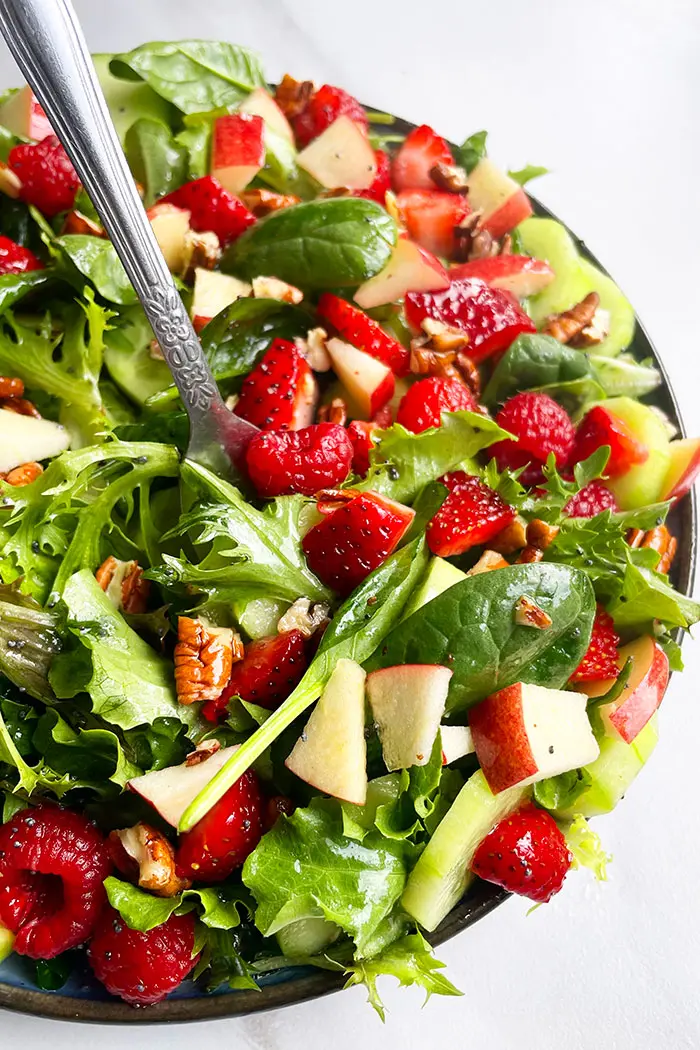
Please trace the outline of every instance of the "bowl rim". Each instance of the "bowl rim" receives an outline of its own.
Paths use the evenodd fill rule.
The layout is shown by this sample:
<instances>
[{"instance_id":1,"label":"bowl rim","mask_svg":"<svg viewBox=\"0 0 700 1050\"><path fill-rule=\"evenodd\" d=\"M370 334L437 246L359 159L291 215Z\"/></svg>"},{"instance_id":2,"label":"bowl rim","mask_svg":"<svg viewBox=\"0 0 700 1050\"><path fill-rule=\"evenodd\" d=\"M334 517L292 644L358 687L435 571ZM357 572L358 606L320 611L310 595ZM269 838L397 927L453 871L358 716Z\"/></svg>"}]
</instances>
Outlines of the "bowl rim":
<instances>
[{"instance_id":1,"label":"bowl rim","mask_svg":"<svg viewBox=\"0 0 700 1050\"><path fill-rule=\"evenodd\" d=\"M11 985L0 979L0 1009L50 1019L102 1024L147 1025L212 1020L261 1012L316 999L341 990L346 982L345 975L322 970L312 971L280 982L263 986L260 991L232 990L218 994L169 999L140 1011L116 999L88 999ZM439 946L486 916L509 898L510 894L493 885L477 880L427 940L434 946ZM679 542L677 562L674 568L674 582L682 593L691 595L696 573L698 537L697 496L694 489L670 513ZM669 417L682 438L687 436L678 401L661 358L635 310L635 332L630 348L637 358L651 358L661 374L662 382L650 397ZM393 117L391 123L372 123L372 130L407 135L416 125L400 117ZM580 253L605 273L610 274L581 239L562 222L571 235ZM537 216L562 221L536 198L528 194ZM368 111L375 112L375 107L367 106Z\"/></svg>"}]
</instances>

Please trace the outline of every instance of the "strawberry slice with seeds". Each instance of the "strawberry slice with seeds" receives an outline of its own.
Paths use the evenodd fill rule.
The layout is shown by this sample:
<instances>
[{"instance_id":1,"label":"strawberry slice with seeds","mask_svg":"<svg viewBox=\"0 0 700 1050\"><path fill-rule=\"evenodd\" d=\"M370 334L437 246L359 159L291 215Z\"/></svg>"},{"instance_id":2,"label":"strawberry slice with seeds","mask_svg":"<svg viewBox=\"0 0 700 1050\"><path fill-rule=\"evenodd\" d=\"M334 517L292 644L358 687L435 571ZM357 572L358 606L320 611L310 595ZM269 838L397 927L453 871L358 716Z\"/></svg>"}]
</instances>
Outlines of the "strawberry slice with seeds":
<instances>
[{"instance_id":1,"label":"strawberry slice with seeds","mask_svg":"<svg viewBox=\"0 0 700 1050\"><path fill-rule=\"evenodd\" d=\"M180 835L176 855L176 870L179 877L198 882L220 882L241 866L262 837L266 803L261 791L259 780L253 770L247 770L190 831Z\"/></svg>"},{"instance_id":2,"label":"strawberry slice with seeds","mask_svg":"<svg viewBox=\"0 0 700 1050\"><path fill-rule=\"evenodd\" d=\"M169 203L186 210L190 211L190 224L193 230L200 232L212 231L216 234L222 246L226 246L237 238L250 226L256 222L256 218L240 200L223 187L217 179L209 175L204 177L188 182L159 201L158 203Z\"/></svg>"},{"instance_id":3,"label":"strawberry slice with seeds","mask_svg":"<svg viewBox=\"0 0 700 1050\"><path fill-rule=\"evenodd\" d=\"M29 144L24 143L13 147L8 156L8 165L21 182L19 194L21 200L28 204L33 205L47 217L52 218L60 212L70 210L73 206L79 183L78 177L63 146L55 135L49 135L40 142Z\"/></svg>"},{"instance_id":4,"label":"strawberry slice with seeds","mask_svg":"<svg viewBox=\"0 0 700 1050\"><path fill-rule=\"evenodd\" d=\"M407 375L409 369L410 355L408 350L359 308L332 293L321 294L317 309L320 318L335 328L343 339L352 345L374 357L392 369L397 376Z\"/></svg>"},{"instance_id":5,"label":"strawberry slice with seeds","mask_svg":"<svg viewBox=\"0 0 700 1050\"><path fill-rule=\"evenodd\" d=\"M0 275L20 273L44 269L44 265L32 251L0 234Z\"/></svg>"},{"instance_id":6,"label":"strawberry slice with seeds","mask_svg":"<svg viewBox=\"0 0 700 1050\"><path fill-rule=\"evenodd\" d=\"M322 423L310 426L298 431L269 431L256 434L246 449L246 463L250 478L260 496L267 497L297 493L310 496L322 489L336 486L346 479L350 471L353 455L353 446L345 428L337 424Z\"/></svg>"},{"instance_id":7,"label":"strawberry slice with seeds","mask_svg":"<svg viewBox=\"0 0 700 1050\"><path fill-rule=\"evenodd\" d=\"M614 512L620 511L612 492L599 480L593 480L568 500L563 509L564 514L571 517L590 518L608 509Z\"/></svg>"},{"instance_id":8,"label":"strawberry slice with seeds","mask_svg":"<svg viewBox=\"0 0 700 1050\"><path fill-rule=\"evenodd\" d=\"M516 510L503 501L500 495L479 479L462 471L457 471L444 476L440 480L450 491L438 512L429 523L426 534L428 546L432 553L443 558L459 555L472 547L486 543L500 532L516 517Z\"/></svg>"},{"instance_id":9,"label":"strawberry slice with seeds","mask_svg":"<svg viewBox=\"0 0 700 1050\"><path fill-rule=\"evenodd\" d=\"M357 99L342 89L331 85L325 84L310 97L304 110L292 120L293 127L299 148L306 146L341 116L346 116L364 130L368 131L368 122L365 110Z\"/></svg>"},{"instance_id":10,"label":"strawberry slice with seeds","mask_svg":"<svg viewBox=\"0 0 700 1050\"><path fill-rule=\"evenodd\" d=\"M353 420L347 427L347 431L353 446L352 471L359 476L364 476L368 473L370 464L369 459L370 452L373 446L372 435L379 427L376 422L370 421Z\"/></svg>"},{"instance_id":11,"label":"strawberry slice with seeds","mask_svg":"<svg viewBox=\"0 0 700 1050\"><path fill-rule=\"evenodd\" d=\"M298 629L282 634L264 637L246 645L244 658L235 664L229 682L220 697L203 705L202 714L211 722L221 721L225 717L229 701L236 696L250 703L272 710L279 706L295 688L307 667L304 635Z\"/></svg>"},{"instance_id":12,"label":"strawberry slice with seeds","mask_svg":"<svg viewBox=\"0 0 700 1050\"><path fill-rule=\"evenodd\" d=\"M435 189L435 184L429 172L438 164L454 165L454 161L447 142L428 125L421 125L409 133L392 162L392 181L397 192L409 189Z\"/></svg>"},{"instance_id":13,"label":"strawberry slice with seeds","mask_svg":"<svg viewBox=\"0 0 700 1050\"><path fill-rule=\"evenodd\" d=\"M354 190L353 196L376 201L378 204L385 205L386 199L386 193L391 190L390 161L387 153L382 150L375 150L376 173L371 185L366 190Z\"/></svg>"},{"instance_id":14,"label":"strawberry slice with seeds","mask_svg":"<svg viewBox=\"0 0 700 1050\"><path fill-rule=\"evenodd\" d=\"M649 455L649 450L639 441L626 423L601 406L594 406L584 417L577 430L572 455L572 462L576 463L585 460L599 448L606 445L610 447L610 457L605 469L605 474L610 477L616 477L627 472L631 467L644 463Z\"/></svg>"},{"instance_id":15,"label":"strawberry slice with seeds","mask_svg":"<svg viewBox=\"0 0 700 1050\"><path fill-rule=\"evenodd\" d=\"M588 648L580 664L570 679L571 683L616 678L619 674L618 655L618 648L620 639L615 630L612 618L599 604L596 611L591 638Z\"/></svg>"},{"instance_id":16,"label":"strawberry slice with seeds","mask_svg":"<svg viewBox=\"0 0 700 1050\"><path fill-rule=\"evenodd\" d=\"M309 530L302 543L309 567L325 583L341 595L346 596L389 556L400 541L414 518L413 510L372 492L367 492L356 495L325 515L321 522Z\"/></svg>"},{"instance_id":17,"label":"strawberry slice with seeds","mask_svg":"<svg viewBox=\"0 0 700 1050\"><path fill-rule=\"evenodd\" d=\"M432 427L441 427L441 413L445 411L467 410L474 411L478 410L478 405L471 391L459 380L440 377L430 377L414 383L403 397L398 408L396 421L407 429L415 433L419 433Z\"/></svg>"},{"instance_id":18,"label":"strawberry slice with seeds","mask_svg":"<svg viewBox=\"0 0 700 1050\"><path fill-rule=\"evenodd\" d=\"M452 256L455 243L454 230L471 211L466 196L440 191L436 189L412 189L402 191L397 195L396 202L400 217L407 230L410 237L425 249L438 256Z\"/></svg>"},{"instance_id":19,"label":"strawberry slice with seeds","mask_svg":"<svg viewBox=\"0 0 700 1050\"><path fill-rule=\"evenodd\" d=\"M313 420L317 394L317 382L307 362L294 344L282 339L275 339L260 361L244 380L234 413L263 430L299 430L310 425Z\"/></svg>"},{"instance_id":20,"label":"strawberry slice with seeds","mask_svg":"<svg viewBox=\"0 0 700 1050\"><path fill-rule=\"evenodd\" d=\"M421 293L409 292L405 299L405 314L410 325L418 331L424 318L429 317L462 330L469 338L468 354L473 361L479 362L496 353L507 349L516 337L523 332L536 332L535 325L509 293L491 287L478 277L452 279L449 287L443 291Z\"/></svg>"},{"instance_id":21,"label":"strawberry slice with seeds","mask_svg":"<svg viewBox=\"0 0 700 1050\"><path fill-rule=\"evenodd\" d=\"M483 280L492 287L508 291L519 299L538 294L555 279L555 272L547 262L527 256L515 255L499 255L472 260L450 269L450 278L476 277Z\"/></svg>"}]
</instances>

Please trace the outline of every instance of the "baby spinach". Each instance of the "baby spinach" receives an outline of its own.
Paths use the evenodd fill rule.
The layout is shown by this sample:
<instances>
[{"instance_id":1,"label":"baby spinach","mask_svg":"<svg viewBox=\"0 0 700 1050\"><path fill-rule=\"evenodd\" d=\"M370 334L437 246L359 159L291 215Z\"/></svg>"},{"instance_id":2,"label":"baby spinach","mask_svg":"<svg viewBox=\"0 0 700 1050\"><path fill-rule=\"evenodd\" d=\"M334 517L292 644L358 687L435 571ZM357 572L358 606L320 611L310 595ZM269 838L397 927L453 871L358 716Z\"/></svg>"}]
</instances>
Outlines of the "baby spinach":
<instances>
[{"instance_id":1,"label":"baby spinach","mask_svg":"<svg viewBox=\"0 0 700 1050\"><path fill-rule=\"evenodd\" d=\"M468 137L460 147L456 151L458 161L465 169L469 174L476 166L487 154L487 150L486 143L488 134L485 130L481 130Z\"/></svg>"},{"instance_id":2,"label":"baby spinach","mask_svg":"<svg viewBox=\"0 0 700 1050\"><path fill-rule=\"evenodd\" d=\"M132 172L137 181L143 185L145 193L144 203L147 207L153 204L155 200L179 187L187 180L189 167L189 154L187 148L173 136L168 126L159 120L143 118L136 121L127 131L125 141L125 152Z\"/></svg>"},{"instance_id":3,"label":"baby spinach","mask_svg":"<svg viewBox=\"0 0 700 1050\"><path fill-rule=\"evenodd\" d=\"M57 237L54 243L79 272L89 281L103 298L119 305L129 305L137 302L137 297L113 245L110 241L97 236L80 234L70 234Z\"/></svg>"},{"instance_id":4,"label":"baby spinach","mask_svg":"<svg viewBox=\"0 0 700 1050\"><path fill-rule=\"evenodd\" d=\"M577 384L577 390L585 395L586 400L600 399L603 388L599 383L589 357L580 351L563 344L548 336L533 334L526 334L518 337L499 361L484 392L484 401L491 406L504 402L520 390L544 389L556 396L556 389L573 383Z\"/></svg>"},{"instance_id":5,"label":"baby spinach","mask_svg":"<svg viewBox=\"0 0 700 1050\"><path fill-rule=\"evenodd\" d=\"M419 609L395 628L366 665L369 670L401 664L443 664L453 671L447 705L449 711L468 708L496 690L518 681L556 688L562 687L578 665L588 645L595 611L595 599L591 583L583 571L566 566L541 564L512 566L490 573L473 576L455 585ZM551 617L552 626L542 629L515 624L514 607L522 595L526 595Z\"/></svg>"},{"instance_id":6,"label":"baby spinach","mask_svg":"<svg viewBox=\"0 0 700 1050\"><path fill-rule=\"evenodd\" d=\"M209 173L211 145L211 128L206 123L191 127L186 127L175 136L175 141L186 151L188 163L188 179L193 180L203 177Z\"/></svg>"},{"instance_id":7,"label":"baby spinach","mask_svg":"<svg viewBox=\"0 0 700 1050\"><path fill-rule=\"evenodd\" d=\"M356 286L380 271L388 261L397 237L396 223L377 202L356 198L335 198L314 200L274 212L250 228L229 247L222 260L221 269L247 279L268 273L306 289L317 289Z\"/></svg>"},{"instance_id":8,"label":"baby spinach","mask_svg":"<svg viewBox=\"0 0 700 1050\"><path fill-rule=\"evenodd\" d=\"M508 175L521 186L524 186L531 181L549 173L549 169L542 166L527 164L522 169L516 170L509 170Z\"/></svg>"}]
</instances>

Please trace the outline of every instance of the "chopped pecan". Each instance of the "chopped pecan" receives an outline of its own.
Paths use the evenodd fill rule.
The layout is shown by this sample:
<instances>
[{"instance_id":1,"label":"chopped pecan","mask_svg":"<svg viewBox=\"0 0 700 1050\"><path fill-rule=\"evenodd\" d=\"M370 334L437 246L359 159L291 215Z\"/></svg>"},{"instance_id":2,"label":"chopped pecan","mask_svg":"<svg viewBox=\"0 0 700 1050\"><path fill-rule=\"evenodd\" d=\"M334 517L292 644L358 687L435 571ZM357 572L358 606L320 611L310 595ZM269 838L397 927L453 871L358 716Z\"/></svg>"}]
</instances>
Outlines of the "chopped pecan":
<instances>
[{"instance_id":1,"label":"chopped pecan","mask_svg":"<svg viewBox=\"0 0 700 1050\"><path fill-rule=\"evenodd\" d=\"M339 397L334 397L331 402L320 406L317 413L317 423L332 423L344 426L347 420L347 407L345 401Z\"/></svg>"},{"instance_id":2,"label":"chopped pecan","mask_svg":"<svg viewBox=\"0 0 700 1050\"><path fill-rule=\"evenodd\" d=\"M21 415L27 416L38 419L42 418L38 410L32 402L22 397L11 397L0 400L0 408Z\"/></svg>"},{"instance_id":3,"label":"chopped pecan","mask_svg":"<svg viewBox=\"0 0 700 1050\"><path fill-rule=\"evenodd\" d=\"M230 629L211 626L201 619L179 616L178 621L178 639L174 653L176 691L179 702L188 705L195 702L218 699L230 679L234 659L239 660L243 655L243 648L240 636Z\"/></svg>"},{"instance_id":4,"label":"chopped pecan","mask_svg":"<svg viewBox=\"0 0 700 1050\"><path fill-rule=\"evenodd\" d=\"M501 554L510 554L522 549L527 544L526 525L522 518L517 517L489 542L491 548Z\"/></svg>"},{"instance_id":5,"label":"chopped pecan","mask_svg":"<svg viewBox=\"0 0 700 1050\"><path fill-rule=\"evenodd\" d=\"M665 574L669 572L677 550L677 540L664 523L650 530L646 531L639 529L630 529L627 534L627 543L634 548L645 548L657 551L660 557L656 567L656 571Z\"/></svg>"},{"instance_id":6,"label":"chopped pecan","mask_svg":"<svg viewBox=\"0 0 700 1050\"><path fill-rule=\"evenodd\" d=\"M195 750L188 755L185 760L185 765L189 767L200 764L205 761L221 749L221 744L216 738L202 741L196 745Z\"/></svg>"},{"instance_id":7,"label":"chopped pecan","mask_svg":"<svg viewBox=\"0 0 700 1050\"><path fill-rule=\"evenodd\" d=\"M185 233L183 256L181 272L182 279L188 283L193 281L197 269L213 270L221 258L222 252L218 236L209 230L201 232L189 229Z\"/></svg>"},{"instance_id":8,"label":"chopped pecan","mask_svg":"<svg viewBox=\"0 0 700 1050\"><path fill-rule=\"evenodd\" d=\"M172 844L160 831L145 823L140 822L132 827L110 832L109 841L118 850L120 846L126 856L126 862L119 865L127 869L124 873L136 878L140 887L160 897L173 897L192 885L190 881L179 877L176 872L175 853Z\"/></svg>"},{"instance_id":9,"label":"chopped pecan","mask_svg":"<svg viewBox=\"0 0 700 1050\"><path fill-rule=\"evenodd\" d=\"M277 631L281 634L296 630L300 631L306 638L310 638L320 627L324 626L329 622L330 606L324 602L312 602L307 598L302 597L296 600L280 619L277 625Z\"/></svg>"},{"instance_id":10,"label":"chopped pecan","mask_svg":"<svg viewBox=\"0 0 700 1050\"><path fill-rule=\"evenodd\" d=\"M593 319L590 324L581 330L581 332L569 341L569 345L575 348L584 349L596 346L603 342L608 336L610 329L610 312L599 307L595 312Z\"/></svg>"},{"instance_id":11,"label":"chopped pecan","mask_svg":"<svg viewBox=\"0 0 700 1050\"><path fill-rule=\"evenodd\" d=\"M277 104L284 114L290 120L300 115L306 107L310 98L314 94L315 88L312 81L298 81L286 73L276 88L274 97Z\"/></svg>"},{"instance_id":12,"label":"chopped pecan","mask_svg":"<svg viewBox=\"0 0 700 1050\"><path fill-rule=\"evenodd\" d=\"M231 412L234 412L237 404L240 398L240 394L232 394L227 397L225 401L226 408Z\"/></svg>"},{"instance_id":13,"label":"chopped pecan","mask_svg":"<svg viewBox=\"0 0 700 1050\"><path fill-rule=\"evenodd\" d=\"M302 354L313 371L318 372L325 372L330 370L332 363L326 347L327 333L321 326L308 331L305 340L298 337L293 340L297 348Z\"/></svg>"},{"instance_id":14,"label":"chopped pecan","mask_svg":"<svg viewBox=\"0 0 700 1050\"><path fill-rule=\"evenodd\" d=\"M552 626L552 619L532 598L526 595L522 595L515 603L513 618L517 625L532 627L538 629L546 629Z\"/></svg>"},{"instance_id":15,"label":"chopped pecan","mask_svg":"<svg viewBox=\"0 0 700 1050\"><path fill-rule=\"evenodd\" d=\"M512 254L512 247L513 239L511 233L506 233L501 240L498 255L508 255Z\"/></svg>"},{"instance_id":16,"label":"chopped pecan","mask_svg":"<svg viewBox=\"0 0 700 1050\"><path fill-rule=\"evenodd\" d=\"M260 299L272 299L295 305L299 304L303 299L303 292L298 288L273 276L260 276L252 279L253 297Z\"/></svg>"},{"instance_id":17,"label":"chopped pecan","mask_svg":"<svg viewBox=\"0 0 700 1050\"><path fill-rule=\"evenodd\" d=\"M21 487L30 484L40 476L43 472L43 467L38 462L32 461L17 467L9 471L3 478L7 483L16 487Z\"/></svg>"},{"instance_id":18,"label":"chopped pecan","mask_svg":"<svg viewBox=\"0 0 700 1050\"><path fill-rule=\"evenodd\" d=\"M0 161L0 192L11 198L15 199L19 198L22 188L22 182L16 174L6 163Z\"/></svg>"},{"instance_id":19,"label":"chopped pecan","mask_svg":"<svg viewBox=\"0 0 700 1050\"><path fill-rule=\"evenodd\" d=\"M403 229L405 225L403 217L399 208L397 198L394 192L390 190L387 190L385 196L385 206L387 211L397 224L399 229Z\"/></svg>"},{"instance_id":20,"label":"chopped pecan","mask_svg":"<svg viewBox=\"0 0 700 1050\"><path fill-rule=\"evenodd\" d=\"M136 560L121 561L110 554L95 573L96 580L116 609L125 613L140 614L146 611L151 586L150 581L143 578L143 570Z\"/></svg>"},{"instance_id":21,"label":"chopped pecan","mask_svg":"<svg viewBox=\"0 0 700 1050\"><path fill-rule=\"evenodd\" d=\"M544 553L542 549L533 545L528 544L521 552L517 560L517 564L527 564L539 562L543 559Z\"/></svg>"},{"instance_id":22,"label":"chopped pecan","mask_svg":"<svg viewBox=\"0 0 700 1050\"><path fill-rule=\"evenodd\" d=\"M102 226L98 223L76 210L72 210L67 213L61 230L61 234L70 234L89 235L104 238L106 238L106 234Z\"/></svg>"},{"instance_id":23,"label":"chopped pecan","mask_svg":"<svg viewBox=\"0 0 700 1050\"><path fill-rule=\"evenodd\" d=\"M421 323L421 328L430 341L430 348L441 353L448 352L457 352L464 349L468 342L468 336L459 328L426 316Z\"/></svg>"},{"instance_id":24,"label":"chopped pecan","mask_svg":"<svg viewBox=\"0 0 700 1050\"><path fill-rule=\"evenodd\" d=\"M241 199L246 206L257 218L261 218L273 212L301 203L301 199L297 196L281 194L268 189L251 189L240 194Z\"/></svg>"},{"instance_id":25,"label":"chopped pecan","mask_svg":"<svg viewBox=\"0 0 700 1050\"><path fill-rule=\"evenodd\" d=\"M569 310L550 316L542 329L542 334L548 335L565 345L569 343L592 323L600 302L598 292L591 292L582 300Z\"/></svg>"},{"instance_id":26,"label":"chopped pecan","mask_svg":"<svg viewBox=\"0 0 700 1050\"><path fill-rule=\"evenodd\" d=\"M456 357L456 352L440 352L431 348L429 340L426 342L425 337L419 337L411 341L409 365L411 373L422 377L437 376L448 378L461 379L454 365Z\"/></svg>"},{"instance_id":27,"label":"chopped pecan","mask_svg":"<svg viewBox=\"0 0 700 1050\"><path fill-rule=\"evenodd\" d=\"M558 526L551 525L540 519L534 519L527 525L526 532L526 537L528 545L543 551L550 545L560 530Z\"/></svg>"},{"instance_id":28,"label":"chopped pecan","mask_svg":"<svg viewBox=\"0 0 700 1050\"><path fill-rule=\"evenodd\" d=\"M471 391L474 397L478 399L481 393L481 376L477 367L471 357L461 351L457 354L456 363L456 367L464 383Z\"/></svg>"},{"instance_id":29,"label":"chopped pecan","mask_svg":"<svg viewBox=\"0 0 700 1050\"><path fill-rule=\"evenodd\" d=\"M468 191L468 183L466 171L462 168L456 165L452 165L439 162L430 169L429 174L430 178L440 190L461 194L466 194Z\"/></svg>"},{"instance_id":30,"label":"chopped pecan","mask_svg":"<svg viewBox=\"0 0 700 1050\"><path fill-rule=\"evenodd\" d=\"M0 376L0 398L22 398L24 391L24 384L22 380L16 377L8 377Z\"/></svg>"},{"instance_id":31,"label":"chopped pecan","mask_svg":"<svg viewBox=\"0 0 700 1050\"><path fill-rule=\"evenodd\" d=\"M508 567L509 563L498 552L491 550L485 550L479 559L472 568L468 570L467 575L472 576L496 570L502 568Z\"/></svg>"}]
</instances>

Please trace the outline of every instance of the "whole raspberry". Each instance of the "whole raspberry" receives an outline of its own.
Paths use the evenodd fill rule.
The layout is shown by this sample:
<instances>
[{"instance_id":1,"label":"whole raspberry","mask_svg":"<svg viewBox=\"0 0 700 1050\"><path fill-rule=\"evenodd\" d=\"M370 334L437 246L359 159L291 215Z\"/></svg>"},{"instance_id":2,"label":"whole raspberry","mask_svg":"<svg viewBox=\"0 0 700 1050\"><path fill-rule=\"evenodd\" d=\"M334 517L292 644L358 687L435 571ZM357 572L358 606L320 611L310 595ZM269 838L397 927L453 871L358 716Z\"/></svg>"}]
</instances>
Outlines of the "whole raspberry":
<instances>
[{"instance_id":1,"label":"whole raspberry","mask_svg":"<svg viewBox=\"0 0 700 1050\"><path fill-rule=\"evenodd\" d=\"M28 272L43 269L44 265L31 250L13 241L6 236L0 235L0 275Z\"/></svg>"},{"instance_id":2,"label":"whole raspberry","mask_svg":"<svg viewBox=\"0 0 700 1050\"><path fill-rule=\"evenodd\" d=\"M583 487L580 491L570 498L563 508L563 513L571 517L590 518L608 509L616 513L619 508L612 492L599 480L593 480Z\"/></svg>"},{"instance_id":3,"label":"whole raspberry","mask_svg":"<svg viewBox=\"0 0 700 1050\"><path fill-rule=\"evenodd\" d=\"M39 143L17 145L9 152L8 165L21 181L20 199L35 206L46 216L52 219L57 213L72 209L79 184L78 176L62 145L56 136L50 134Z\"/></svg>"},{"instance_id":4,"label":"whole raspberry","mask_svg":"<svg viewBox=\"0 0 700 1050\"><path fill-rule=\"evenodd\" d=\"M257 434L249 444L246 455L248 473L259 495L265 497L296 493L311 495L324 488L331 488L343 482L350 472L353 456L353 446L345 428L337 424L321 423L294 432L282 431L268 431Z\"/></svg>"},{"instance_id":5,"label":"whole raspberry","mask_svg":"<svg viewBox=\"0 0 700 1050\"><path fill-rule=\"evenodd\" d=\"M500 470L530 467L521 477L525 484L537 483L540 468L547 460L550 453L554 454L557 468L561 468L567 463L573 446L575 435L574 427L565 410L546 393L522 392L509 399L496 416L497 424L514 435L516 441L506 440L498 442L491 446L490 453L496 460Z\"/></svg>"},{"instance_id":6,"label":"whole raspberry","mask_svg":"<svg viewBox=\"0 0 700 1050\"><path fill-rule=\"evenodd\" d=\"M88 950L88 959L95 975L109 992L136 1006L150 1005L159 1002L178 987L195 965L198 957L193 955L195 940L195 919L192 913L180 916L173 915L164 923L146 932L141 932L128 927L117 911L108 906L102 913Z\"/></svg>"},{"instance_id":7,"label":"whole raspberry","mask_svg":"<svg viewBox=\"0 0 700 1050\"><path fill-rule=\"evenodd\" d=\"M96 827L83 816L62 808L44 805L17 814L0 827L0 922L16 933L15 952L37 959L49 959L82 943L91 934L106 898L103 882L110 872L111 864L104 839Z\"/></svg>"}]
</instances>

